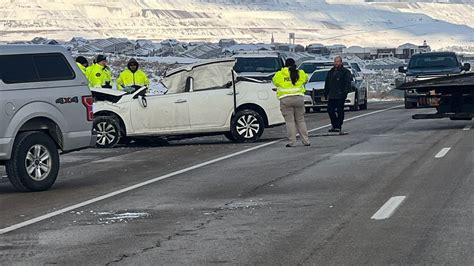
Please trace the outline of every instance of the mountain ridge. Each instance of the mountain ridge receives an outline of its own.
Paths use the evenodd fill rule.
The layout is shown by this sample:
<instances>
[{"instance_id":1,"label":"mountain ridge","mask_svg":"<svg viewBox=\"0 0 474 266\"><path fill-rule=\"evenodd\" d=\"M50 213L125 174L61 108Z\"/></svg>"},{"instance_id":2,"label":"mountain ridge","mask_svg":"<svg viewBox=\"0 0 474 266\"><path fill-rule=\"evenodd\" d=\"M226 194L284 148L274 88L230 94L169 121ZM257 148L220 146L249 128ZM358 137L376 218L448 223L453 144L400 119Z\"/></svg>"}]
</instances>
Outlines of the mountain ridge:
<instances>
[{"instance_id":1,"label":"mountain ridge","mask_svg":"<svg viewBox=\"0 0 474 266\"><path fill-rule=\"evenodd\" d=\"M288 33L292 32L296 34L298 43L306 44L313 43L343 43L347 45L374 46L387 46L409 42L420 43L426 39L435 49L452 45L474 45L474 18L465 15L474 12L474 6L469 4L401 3L390 3L384 2L370 3L351 1L268 0L256 0L257 4L247 6L248 0L217 1L209 0L182 0L178 2L165 0L109 0L101 1L93 0L85 1L49 0L0 0L0 41L29 40L37 36L66 40L74 36L80 36L88 38L123 37L134 39L145 39L158 40L171 38L188 41L217 41L222 38L232 38L242 42L269 42L272 34L277 42L287 42Z\"/></svg>"}]
</instances>

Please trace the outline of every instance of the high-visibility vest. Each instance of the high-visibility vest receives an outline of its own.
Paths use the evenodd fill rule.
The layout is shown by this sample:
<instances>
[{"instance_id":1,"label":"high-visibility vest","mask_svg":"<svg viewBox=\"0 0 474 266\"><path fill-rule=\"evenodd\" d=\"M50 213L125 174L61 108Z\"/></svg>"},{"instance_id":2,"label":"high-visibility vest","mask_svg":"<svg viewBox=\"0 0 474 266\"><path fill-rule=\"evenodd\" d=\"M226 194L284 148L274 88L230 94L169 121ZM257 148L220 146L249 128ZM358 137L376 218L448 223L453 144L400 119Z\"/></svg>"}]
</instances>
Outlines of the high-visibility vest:
<instances>
[{"instance_id":1,"label":"high-visibility vest","mask_svg":"<svg viewBox=\"0 0 474 266\"><path fill-rule=\"evenodd\" d=\"M76 62L77 65L84 75L86 74L86 67L85 66L81 64Z\"/></svg>"},{"instance_id":2,"label":"high-visibility vest","mask_svg":"<svg viewBox=\"0 0 474 266\"><path fill-rule=\"evenodd\" d=\"M137 71L133 72L128 69L122 71L119 76L116 82L117 82L117 89L122 91L124 87L136 85L141 86L145 86L149 87L149 80L146 74L142 70L138 69Z\"/></svg>"},{"instance_id":3,"label":"high-visibility vest","mask_svg":"<svg viewBox=\"0 0 474 266\"><path fill-rule=\"evenodd\" d=\"M308 75L302 70L298 70L299 78L295 84L292 83L290 76L290 72L288 68L284 67L279 71L275 74L272 80L274 84L277 88L277 97L280 99L289 96L304 96L305 90L304 84L306 84L308 80Z\"/></svg>"},{"instance_id":4,"label":"high-visibility vest","mask_svg":"<svg viewBox=\"0 0 474 266\"><path fill-rule=\"evenodd\" d=\"M103 66L96 63L86 69L86 76L89 82L89 87L101 87L107 83L108 81L112 86L112 75L108 68Z\"/></svg>"}]
</instances>

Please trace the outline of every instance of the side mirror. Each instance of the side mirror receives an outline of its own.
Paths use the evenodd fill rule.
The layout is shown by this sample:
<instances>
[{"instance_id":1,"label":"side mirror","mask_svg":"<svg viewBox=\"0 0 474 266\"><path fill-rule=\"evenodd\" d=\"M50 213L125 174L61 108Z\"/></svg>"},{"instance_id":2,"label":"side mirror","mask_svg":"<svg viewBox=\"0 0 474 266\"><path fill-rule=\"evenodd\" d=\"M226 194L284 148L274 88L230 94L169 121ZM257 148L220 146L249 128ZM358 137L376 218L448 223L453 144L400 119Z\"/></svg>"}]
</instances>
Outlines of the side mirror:
<instances>
[{"instance_id":1,"label":"side mirror","mask_svg":"<svg viewBox=\"0 0 474 266\"><path fill-rule=\"evenodd\" d=\"M146 108L147 106L147 100L145 96L141 95L139 95L138 98L138 100L140 104L143 108Z\"/></svg>"},{"instance_id":2,"label":"side mirror","mask_svg":"<svg viewBox=\"0 0 474 266\"><path fill-rule=\"evenodd\" d=\"M185 92L193 92L194 88L194 79L191 77L187 77L185 87Z\"/></svg>"},{"instance_id":3,"label":"side mirror","mask_svg":"<svg viewBox=\"0 0 474 266\"><path fill-rule=\"evenodd\" d=\"M136 99L140 96L144 97L146 95L147 87L141 87L141 88L135 91L133 95L133 99Z\"/></svg>"},{"instance_id":4,"label":"side mirror","mask_svg":"<svg viewBox=\"0 0 474 266\"><path fill-rule=\"evenodd\" d=\"M462 70L466 71L470 71L471 67L472 66L468 63L464 63L463 68L462 66Z\"/></svg>"},{"instance_id":5,"label":"side mirror","mask_svg":"<svg viewBox=\"0 0 474 266\"><path fill-rule=\"evenodd\" d=\"M407 72L404 66L399 66L398 71L401 73L406 73Z\"/></svg>"}]
</instances>

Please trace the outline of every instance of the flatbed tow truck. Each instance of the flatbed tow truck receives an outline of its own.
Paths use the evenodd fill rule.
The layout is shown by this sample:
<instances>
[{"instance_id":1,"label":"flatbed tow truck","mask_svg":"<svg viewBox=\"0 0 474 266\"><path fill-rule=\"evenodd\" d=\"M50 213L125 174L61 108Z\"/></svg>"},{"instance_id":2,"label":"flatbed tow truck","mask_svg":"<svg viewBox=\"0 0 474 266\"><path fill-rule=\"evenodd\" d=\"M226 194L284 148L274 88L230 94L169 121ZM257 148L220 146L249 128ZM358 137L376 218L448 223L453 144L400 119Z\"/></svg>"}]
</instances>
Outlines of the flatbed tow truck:
<instances>
[{"instance_id":1,"label":"flatbed tow truck","mask_svg":"<svg viewBox=\"0 0 474 266\"><path fill-rule=\"evenodd\" d=\"M416 114L411 117L414 119L434 119L449 118L452 120L471 120L474 116L474 73L467 73L463 74L453 75L450 76L419 81L405 83L396 88L399 90L415 90L419 93L426 93L435 90L436 94L432 96L439 99L439 106L436 107L438 113L428 114Z\"/></svg>"}]
</instances>

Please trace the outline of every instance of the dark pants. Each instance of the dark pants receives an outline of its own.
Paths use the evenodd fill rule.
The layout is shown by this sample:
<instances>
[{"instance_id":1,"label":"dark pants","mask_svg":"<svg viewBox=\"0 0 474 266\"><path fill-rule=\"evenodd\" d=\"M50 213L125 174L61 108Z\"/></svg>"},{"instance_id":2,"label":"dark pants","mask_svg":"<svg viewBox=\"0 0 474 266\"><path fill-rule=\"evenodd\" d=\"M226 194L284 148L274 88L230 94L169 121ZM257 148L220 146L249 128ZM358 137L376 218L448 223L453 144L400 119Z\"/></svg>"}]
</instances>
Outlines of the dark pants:
<instances>
[{"instance_id":1,"label":"dark pants","mask_svg":"<svg viewBox=\"0 0 474 266\"><path fill-rule=\"evenodd\" d=\"M342 129L342 127L344 119L344 111L345 99L329 99L328 101L328 105L327 109L331 122L333 128Z\"/></svg>"}]
</instances>

